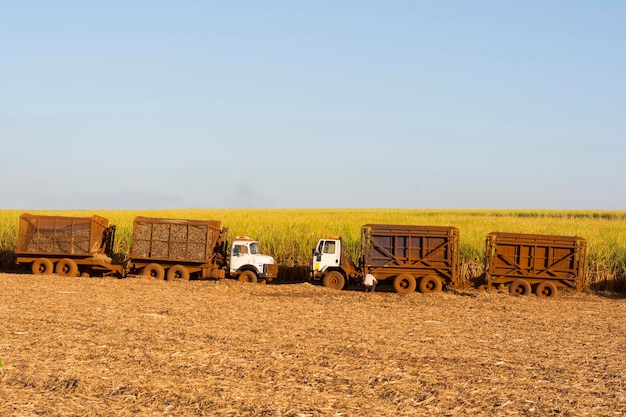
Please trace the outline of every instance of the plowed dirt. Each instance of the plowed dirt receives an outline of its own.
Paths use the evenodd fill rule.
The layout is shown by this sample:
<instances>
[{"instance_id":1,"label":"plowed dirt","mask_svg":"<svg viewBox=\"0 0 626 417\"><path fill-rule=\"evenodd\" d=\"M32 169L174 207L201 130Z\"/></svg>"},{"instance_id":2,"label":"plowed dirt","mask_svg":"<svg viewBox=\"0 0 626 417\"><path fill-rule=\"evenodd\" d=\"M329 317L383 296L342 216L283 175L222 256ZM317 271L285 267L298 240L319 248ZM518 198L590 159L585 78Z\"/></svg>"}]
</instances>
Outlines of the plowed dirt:
<instances>
[{"instance_id":1,"label":"plowed dirt","mask_svg":"<svg viewBox=\"0 0 626 417\"><path fill-rule=\"evenodd\" d=\"M17 416L477 416L533 415L600 416L621 416L626 408L626 300L587 294L564 294L549 300L475 291L451 292L432 295L334 291L310 284L272 285L246 284L233 281L160 282L144 278L71 278L0 274L0 416Z\"/></svg>"}]
</instances>

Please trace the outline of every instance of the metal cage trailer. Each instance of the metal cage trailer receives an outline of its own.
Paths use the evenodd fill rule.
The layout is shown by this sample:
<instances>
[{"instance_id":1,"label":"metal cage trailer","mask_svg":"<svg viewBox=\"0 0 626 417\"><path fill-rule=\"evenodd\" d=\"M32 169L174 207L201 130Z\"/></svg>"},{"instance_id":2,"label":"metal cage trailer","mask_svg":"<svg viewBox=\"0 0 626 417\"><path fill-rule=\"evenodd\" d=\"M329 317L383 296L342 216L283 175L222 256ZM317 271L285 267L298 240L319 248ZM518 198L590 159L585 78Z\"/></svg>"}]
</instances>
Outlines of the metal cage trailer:
<instances>
[{"instance_id":1,"label":"metal cage trailer","mask_svg":"<svg viewBox=\"0 0 626 417\"><path fill-rule=\"evenodd\" d=\"M223 247L226 243L228 228L221 229L219 221L211 220L192 220L139 217L134 220L129 266L131 270L159 279L175 279L188 280L193 273L205 278L225 278L223 267L225 260L222 256Z\"/></svg>"},{"instance_id":2,"label":"metal cage trailer","mask_svg":"<svg viewBox=\"0 0 626 417\"><path fill-rule=\"evenodd\" d=\"M32 273L36 275L49 275L53 273L63 276L69 276L90 275L96 273L104 275L118 274L123 277L125 271L123 265L112 263L112 251L115 233L115 226L109 225L109 220L95 215L91 217L76 217L33 215L25 213L20 216L18 231L18 243L15 251L17 264L30 264Z\"/></svg>"}]
</instances>

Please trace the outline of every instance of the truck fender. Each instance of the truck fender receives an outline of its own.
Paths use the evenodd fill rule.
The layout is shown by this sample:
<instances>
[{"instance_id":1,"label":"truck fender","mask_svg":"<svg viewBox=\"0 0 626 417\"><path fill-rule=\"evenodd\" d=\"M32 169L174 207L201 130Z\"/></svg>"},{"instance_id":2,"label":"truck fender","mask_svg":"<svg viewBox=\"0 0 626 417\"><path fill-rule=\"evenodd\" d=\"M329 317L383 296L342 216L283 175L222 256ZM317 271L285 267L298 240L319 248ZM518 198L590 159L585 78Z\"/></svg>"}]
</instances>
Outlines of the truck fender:
<instances>
[{"instance_id":1,"label":"truck fender","mask_svg":"<svg viewBox=\"0 0 626 417\"><path fill-rule=\"evenodd\" d=\"M234 273L237 275L239 275L245 271L250 271L254 273L254 274L258 276L260 273L257 268L253 265L249 264L247 264L242 266Z\"/></svg>"}]
</instances>

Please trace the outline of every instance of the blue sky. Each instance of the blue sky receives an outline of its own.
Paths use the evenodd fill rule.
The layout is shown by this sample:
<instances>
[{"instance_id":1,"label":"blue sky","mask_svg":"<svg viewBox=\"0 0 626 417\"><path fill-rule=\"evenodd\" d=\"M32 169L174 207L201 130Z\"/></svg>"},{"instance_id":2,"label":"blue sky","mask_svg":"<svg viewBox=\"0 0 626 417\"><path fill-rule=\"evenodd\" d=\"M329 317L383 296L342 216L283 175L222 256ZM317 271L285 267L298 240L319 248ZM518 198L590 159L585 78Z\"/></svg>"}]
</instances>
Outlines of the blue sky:
<instances>
[{"instance_id":1,"label":"blue sky","mask_svg":"<svg viewBox=\"0 0 626 417\"><path fill-rule=\"evenodd\" d=\"M308 1L34 1L0 1L0 208L29 209L93 209L358 207L445 208L626 209L626 6L624 1Z\"/></svg>"}]
</instances>

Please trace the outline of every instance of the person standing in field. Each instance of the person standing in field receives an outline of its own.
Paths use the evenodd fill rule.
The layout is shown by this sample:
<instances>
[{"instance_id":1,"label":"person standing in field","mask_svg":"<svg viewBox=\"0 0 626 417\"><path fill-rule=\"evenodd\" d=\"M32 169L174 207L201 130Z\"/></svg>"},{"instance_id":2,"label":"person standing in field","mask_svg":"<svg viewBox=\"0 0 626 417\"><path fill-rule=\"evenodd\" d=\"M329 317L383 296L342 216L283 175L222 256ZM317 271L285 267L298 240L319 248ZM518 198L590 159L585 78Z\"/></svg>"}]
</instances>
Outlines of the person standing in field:
<instances>
[{"instance_id":1,"label":"person standing in field","mask_svg":"<svg viewBox=\"0 0 626 417\"><path fill-rule=\"evenodd\" d=\"M378 282L378 281L373 274L368 273L364 276L363 283L365 287L365 292L373 292L375 291L375 287Z\"/></svg>"}]
</instances>

